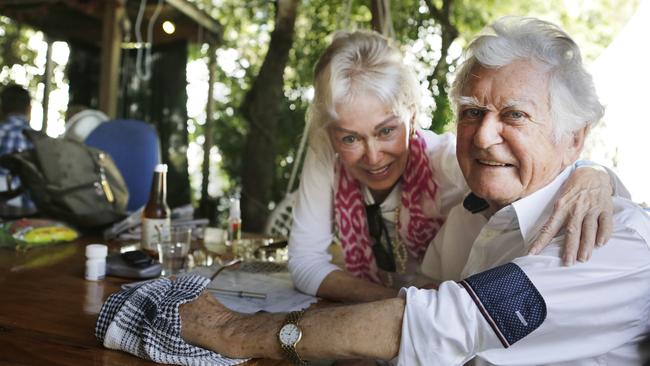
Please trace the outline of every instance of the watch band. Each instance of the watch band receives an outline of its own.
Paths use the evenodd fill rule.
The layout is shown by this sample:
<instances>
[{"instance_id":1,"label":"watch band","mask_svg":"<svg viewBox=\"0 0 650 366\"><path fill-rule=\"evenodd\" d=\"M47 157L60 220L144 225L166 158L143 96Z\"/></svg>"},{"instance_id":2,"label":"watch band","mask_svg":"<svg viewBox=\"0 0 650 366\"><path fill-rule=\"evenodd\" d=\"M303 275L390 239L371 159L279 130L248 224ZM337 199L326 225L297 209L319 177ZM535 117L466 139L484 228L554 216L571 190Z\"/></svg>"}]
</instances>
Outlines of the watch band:
<instances>
[{"instance_id":1,"label":"watch band","mask_svg":"<svg viewBox=\"0 0 650 366\"><path fill-rule=\"evenodd\" d=\"M303 361L297 352L296 347L295 347L298 342L294 344L285 344L280 341L280 344L283 352L288 361L295 365L307 365L307 362ZM280 329L288 324L293 324L297 326L305 311L304 309L299 311L295 311L288 313Z\"/></svg>"}]
</instances>

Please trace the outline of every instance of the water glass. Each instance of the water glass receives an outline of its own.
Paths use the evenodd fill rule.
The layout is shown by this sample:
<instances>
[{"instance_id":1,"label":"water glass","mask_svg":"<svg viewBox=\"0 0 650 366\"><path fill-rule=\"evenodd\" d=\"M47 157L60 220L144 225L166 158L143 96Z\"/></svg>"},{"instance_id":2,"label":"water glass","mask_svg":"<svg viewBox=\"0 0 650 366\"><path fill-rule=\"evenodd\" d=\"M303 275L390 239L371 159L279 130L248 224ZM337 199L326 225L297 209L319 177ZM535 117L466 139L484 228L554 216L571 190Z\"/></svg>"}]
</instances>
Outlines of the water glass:
<instances>
[{"instance_id":1,"label":"water glass","mask_svg":"<svg viewBox=\"0 0 650 366\"><path fill-rule=\"evenodd\" d=\"M218 255L223 255L227 253L230 247L230 243L228 241L228 235L227 230L216 228L206 227L204 233L204 245L207 250L214 253Z\"/></svg>"},{"instance_id":2,"label":"water glass","mask_svg":"<svg viewBox=\"0 0 650 366\"><path fill-rule=\"evenodd\" d=\"M157 244L159 260L162 266L162 275L167 276L176 274L185 271L189 252L191 244L191 228L172 228L170 233L169 240L164 241Z\"/></svg>"}]
</instances>

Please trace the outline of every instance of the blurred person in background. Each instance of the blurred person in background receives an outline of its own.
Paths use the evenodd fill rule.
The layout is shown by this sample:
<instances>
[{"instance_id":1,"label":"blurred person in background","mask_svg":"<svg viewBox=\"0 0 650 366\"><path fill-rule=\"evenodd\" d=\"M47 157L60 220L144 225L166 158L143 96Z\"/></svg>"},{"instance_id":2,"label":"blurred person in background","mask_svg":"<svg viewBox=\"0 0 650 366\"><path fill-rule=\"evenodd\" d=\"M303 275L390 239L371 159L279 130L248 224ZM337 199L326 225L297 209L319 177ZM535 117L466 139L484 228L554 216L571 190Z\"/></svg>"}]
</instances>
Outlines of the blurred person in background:
<instances>
[{"instance_id":1,"label":"blurred person in background","mask_svg":"<svg viewBox=\"0 0 650 366\"><path fill-rule=\"evenodd\" d=\"M24 130L31 130L29 123L31 116L31 98L30 94L24 87L15 84L11 84L4 87L0 93L0 113L2 117L0 124L0 155L10 154L34 147L27 137L23 133ZM23 194L4 203L0 203L0 215L20 216L22 214L34 213L35 206L27 194ZM0 168L0 192L8 190L7 181L8 172L4 169ZM16 177L11 180L12 189L20 186L20 180Z\"/></svg>"}]
</instances>

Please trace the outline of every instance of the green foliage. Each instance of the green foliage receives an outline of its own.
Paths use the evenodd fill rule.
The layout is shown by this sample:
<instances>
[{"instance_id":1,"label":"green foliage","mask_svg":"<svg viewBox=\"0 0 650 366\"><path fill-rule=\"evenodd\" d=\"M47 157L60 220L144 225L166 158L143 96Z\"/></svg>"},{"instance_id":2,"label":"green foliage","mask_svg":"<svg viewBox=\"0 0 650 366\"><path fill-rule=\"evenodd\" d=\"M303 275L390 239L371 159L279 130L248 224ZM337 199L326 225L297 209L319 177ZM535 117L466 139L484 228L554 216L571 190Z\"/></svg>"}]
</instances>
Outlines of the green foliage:
<instances>
[{"instance_id":1,"label":"green foliage","mask_svg":"<svg viewBox=\"0 0 650 366\"><path fill-rule=\"evenodd\" d=\"M0 16L0 26L2 29L2 39L0 47L0 57L3 66L10 67L16 64L22 65L33 61L36 55L36 51L29 48L28 45L29 37L34 34L17 23L8 18Z\"/></svg>"},{"instance_id":2,"label":"green foliage","mask_svg":"<svg viewBox=\"0 0 650 366\"><path fill-rule=\"evenodd\" d=\"M273 29L275 10L269 1L248 1L244 7L239 0L222 0L217 8L205 7L224 27L224 41L218 54L224 50L235 50L238 57L237 66L233 72L225 72L220 68L217 72L217 82L229 93L218 102L215 114L216 126L214 133L215 143L223 156L222 167L230 178L232 187L240 185L240 178L242 149L248 129L239 109L244 97L259 69L267 50L270 33ZM296 22L294 45L290 53L288 65L284 72L285 88L285 96L279 128L283 131L277 144L278 154L275 159L277 168L274 180L272 199L276 202L283 198L292 169L305 122L304 116L309 103L307 95L311 89L314 65L320 55L331 40L331 35L337 30L345 26L341 14L347 5L347 1L314 0L300 5ZM370 12L367 7L354 7L349 19L350 24L357 26L356 21L362 21L365 28L369 28ZM204 132L198 127L194 135L198 136ZM201 56L200 52L190 53Z\"/></svg>"},{"instance_id":3,"label":"green foliage","mask_svg":"<svg viewBox=\"0 0 650 366\"><path fill-rule=\"evenodd\" d=\"M299 7L293 46L284 76L285 90L280 127L283 132L277 146L276 167L272 197L276 202L283 197L304 126L304 115L309 102L307 96L310 91L314 65L318 57L331 40L331 35L338 29L369 29L371 17L369 0L351 0L350 14L346 14L349 0L311 0L302 2ZM218 83L229 93L217 104L215 142L223 156L223 168L234 184L238 184L241 165L241 152L247 131L247 126L238 109L263 60L274 23L275 10L272 2L260 0L220 0L213 5L209 0L202 0L203 7L220 21L224 29L224 42L220 50L235 50L238 58L236 71L230 72L218 71ZM535 16L559 23L575 37L584 49L588 60L595 58L613 38L618 30L633 13L639 1L609 0L598 0L587 6L584 1L552 0L541 2L524 2L512 0L455 0L451 6L450 21L460 32L452 47L463 48L478 31L491 21L505 15L520 15ZM392 0L391 13L397 41L402 44L405 53L409 53L417 41L434 35L441 36L442 29L429 12L424 0ZM436 107L432 115L432 129L438 132L449 130L453 115L447 99L447 90L451 76L459 59L453 58L446 76L430 86ZM426 42L419 52L413 54L417 64L415 68L422 82L426 83L440 57L440 43ZM564 4L577 4L578 12L567 8ZM432 0L440 8L443 0ZM199 128L197 134L203 133Z\"/></svg>"},{"instance_id":4,"label":"green foliage","mask_svg":"<svg viewBox=\"0 0 650 366\"><path fill-rule=\"evenodd\" d=\"M220 179L227 177L232 188L240 184L241 156L248 127L239 109L264 60L275 18L275 2L266 0L194 0L195 4L218 20L223 26L223 41L217 52L220 63L216 76L216 93L214 141L222 156ZM284 75L285 98L282 103L282 116L279 127L283 131L277 145L276 170L272 197L276 202L283 197L304 127L304 117L309 101L314 63L331 40L332 34L339 29L369 29L371 19L370 0L303 0L299 6L293 46ZM501 16L510 14L536 16L559 23L576 38L583 50L587 61L594 60L610 42L636 9L640 0L596 0L589 2L581 0L519 1L511 0L453 0L449 21L457 28L459 35L452 47L461 49L484 25ZM421 81L431 89L436 108L432 114L433 123L431 128L436 131L448 130L453 116L446 97L446 89L458 59L451 59L447 75L431 84L427 80L440 60L440 43L422 41L441 36L442 29L429 12L425 0L391 0L391 14L397 41L402 44L405 54L412 54L415 63L414 67ZM10 80L10 70L14 64L30 67L26 72L30 90L34 91L41 80L36 63L37 52L28 45L36 32L0 15L0 82L5 83ZM207 45L190 47L189 60L202 59L207 63ZM197 120L190 120L190 141L201 141L204 130ZM431 0L436 7L441 8L443 0ZM417 44L421 46L416 53L413 47ZM63 86L55 80L57 87Z\"/></svg>"},{"instance_id":5,"label":"green foliage","mask_svg":"<svg viewBox=\"0 0 650 366\"><path fill-rule=\"evenodd\" d=\"M214 142L222 154L221 168L228 174L230 186L234 188L240 183L241 154L248 128L239 110L244 97L261 65L268 46L269 29L273 26L274 9L272 3L261 0L253 0L245 2L229 0L221 2L218 6L213 6L210 1L201 1L198 5L218 20L223 26L223 41L217 52L218 58L221 62L216 71L217 100L213 118L216 127L213 131ZM208 64L207 47L191 49L190 58L201 58ZM196 129L190 136L190 140L204 134L204 127L195 122ZM223 62L232 61L225 69Z\"/></svg>"},{"instance_id":6,"label":"green foliage","mask_svg":"<svg viewBox=\"0 0 650 366\"><path fill-rule=\"evenodd\" d=\"M32 29L27 28L7 17L0 16L0 83L5 84L17 81L13 79L10 71L14 65L22 65L27 66L26 71L26 76L28 83L27 88L34 91L39 81L34 67L37 51L29 47L29 40L35 33Z\"/></svg>"}]
</instances>

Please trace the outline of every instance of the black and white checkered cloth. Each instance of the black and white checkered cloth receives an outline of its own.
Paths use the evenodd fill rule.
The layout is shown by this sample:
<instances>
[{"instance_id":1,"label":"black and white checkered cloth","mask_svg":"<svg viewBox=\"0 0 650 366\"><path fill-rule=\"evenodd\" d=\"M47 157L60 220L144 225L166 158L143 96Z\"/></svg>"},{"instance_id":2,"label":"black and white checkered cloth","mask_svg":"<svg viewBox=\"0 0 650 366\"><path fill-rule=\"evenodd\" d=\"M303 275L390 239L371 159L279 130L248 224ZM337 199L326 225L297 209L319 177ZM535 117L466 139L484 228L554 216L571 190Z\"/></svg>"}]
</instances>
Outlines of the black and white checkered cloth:
<instances>
[{"instance_id":1,"label":"black and white checkered cloth","mask_svg":"<svg viewBox=\"0 0 650 366\"><path fill-rule=\"evenodd\" d=\"M186 343L180 336L181 324L178 308L181 304L189 302L197 298L211 280L200 276L191 275L179 277L173 281L166 278L150 281L138 286L112 294L103 305L96 324L95 335L105 347L124 351L142 358L160 363L182 365L235 365L247 361L243 359L231 359L210 351Z\"/></svg>"}]
</instances>

